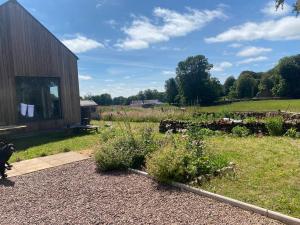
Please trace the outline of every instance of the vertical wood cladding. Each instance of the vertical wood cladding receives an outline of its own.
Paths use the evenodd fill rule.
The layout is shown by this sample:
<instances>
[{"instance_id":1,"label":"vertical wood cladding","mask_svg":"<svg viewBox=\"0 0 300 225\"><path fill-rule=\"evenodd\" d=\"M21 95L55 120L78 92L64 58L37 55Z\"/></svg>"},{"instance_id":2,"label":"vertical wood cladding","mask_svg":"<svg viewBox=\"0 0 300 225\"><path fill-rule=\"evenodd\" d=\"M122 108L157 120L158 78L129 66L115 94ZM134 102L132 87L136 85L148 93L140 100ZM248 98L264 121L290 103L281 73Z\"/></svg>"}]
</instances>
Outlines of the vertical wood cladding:
<instances>
[{"instance_id":1,"label":"vertical wood cladding","mask_svg":"<svg viewBox=\"0 0 300 225\"><path fill-rule=\"evenodd\" d=\"M80 122L80 106L77 63L77 57L69 50L56 38L20 5L14 1L9 1L0 7L0 125L5 125L18 124L18 110L16 100L15 77L18 76L60 77L61 99L61 105L64 119L56 121L41 121L28 124L29 128L33 130L53 128L58 128L64 125Z\"/></svg>"}]
</instances>

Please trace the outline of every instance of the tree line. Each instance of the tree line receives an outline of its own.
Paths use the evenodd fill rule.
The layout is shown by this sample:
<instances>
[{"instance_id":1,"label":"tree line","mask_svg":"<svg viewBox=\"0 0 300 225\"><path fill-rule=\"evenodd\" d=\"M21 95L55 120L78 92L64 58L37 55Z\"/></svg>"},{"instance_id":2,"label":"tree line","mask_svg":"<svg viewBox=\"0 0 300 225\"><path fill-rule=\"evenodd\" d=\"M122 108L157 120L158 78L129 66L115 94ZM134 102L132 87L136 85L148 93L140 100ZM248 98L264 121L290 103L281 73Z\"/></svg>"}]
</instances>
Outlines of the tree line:
<instances>
[{"instance_id":1,"label":"tree line","mask_svg":"<svg viewBox=\"0 0 300 225\"><path fill-rule=\"evenodd\" d=\"M85 99L93 100L100 105L128 105L135 100L148 100L157 99L163 102L178 105L208 105L213 104L221 99L238 99L260 97L273 97L300 98L300 54L293 56L282 58L275 67L265 72L242 71L236 79L234 76L229 76L223 84L216 78L211 76L210 72L213 67L205 56L200 55L189 57L185 60L178 63L176 70L176 77L168 79L165 83L165 92L160 92L156 90L149 90L141 91L136 95L128 97L123 96L112 98L110 94L94 95L86 96Z\"/></svg>"},{"instance_id":2,"label":"tree line","mask_svg":"<svg viewBox=\"0 0 300 225\"><path fill-rule=\"evenodd\" d=\"M262 72L244 71L236 78L233 76L229 76L222 86L217 78L211 77L210 71L213 67L203 55L197 55L199 56L190 57L178 64L176 71L176 77L168 79L165 84L166 94L166 98L168 102L174 104L191 105L198 104L202 105L211 104L221 98L232 99L238 99L258 97L275 97L296 98L300 98L300 55L291 56L282 58L276 66L267 72Z\"/></svg>"}]
</instances>

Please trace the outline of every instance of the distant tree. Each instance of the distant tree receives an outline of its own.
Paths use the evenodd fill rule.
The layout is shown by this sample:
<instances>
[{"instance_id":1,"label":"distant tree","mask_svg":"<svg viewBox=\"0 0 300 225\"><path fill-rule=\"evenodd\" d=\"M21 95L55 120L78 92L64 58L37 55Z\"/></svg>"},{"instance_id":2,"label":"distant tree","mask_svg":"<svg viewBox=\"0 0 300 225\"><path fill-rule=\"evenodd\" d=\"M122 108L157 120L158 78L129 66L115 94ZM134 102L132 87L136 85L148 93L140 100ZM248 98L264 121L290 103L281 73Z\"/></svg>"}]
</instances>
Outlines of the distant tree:
<instances>
[{"instance_id":1,"label":"distant tree","mask_svg":"<svg viewBox=\"0 0 300 225\"><path fill-rule=\"evenodd\" d=\"M137 95L137 100L141 100L144 101L145 100L145 96L143 91L140 91Z\"/></svg>"},{"instance_id":2,"label":"distant tree","mask_svg":"<svg viewBox=\"0 0 300 225\"><path fill-rule=\"evenodd\" d=\"M276 70L283 80L280 81L282 85L286 84L286 90L284 94L288 97L296 98L300 98L300 54L293 56L289 57L285 57L280 60L278 66L277 64Z\"/></svg>"},{"instance_id":3,"label":"distant tree","mask_svg":"<svg viewBox=\"0 0 300 225\"><path fill-rule=\"evenodd\" d=\"M199 56L189 57L184 61L180 62L179 63L176 70L176 79L179 89L179 93L182 103L189 104L208 104L214 102L218 98L217 91L213 90L213 85L214 87L215 82L211 79L209 71L213 67L203 55L197 55Z\"/></svg>"},{"instance_id":4,"label":"distant tree","mask_svg":"<svg viewBox=\"0 0 300 225\"><path fill-rule=\"evenodd\" d=\"M234 76L230 76L225 80L224 85L224 94L227 96L229 93L231 88L234 84L236 82L236 78L235 80Z\"/></svg>"},{"instance_id":5,"label":"distant tree","mask_svg":"<svg viewBox=\"0 0 300 225\"><path fill-rule=\"evenodd\" d=\"M103 95L89 96L85 99L87 99L92 100L96 102L98 105L109 106L107 105L112 105L112 99L110 94L101 94Z\"/></svg>"},{"instance_id":6,"label":"distant tree","mask_svg":"<svg viewBox=\"0 0 300 225\"><path fill-rule=\"evenodd\" d=\"M118 97L113 98L113 103L111 104L116 105L126 105L127 100L128 99L122 96L120 96Z\"/></svg>"},{"instance_id":7,"label":"distant tree","mask_svg":"<svg viewBox=\"0 0 300 225\"><path fill-rule=\"evenodd\" d=\"M255 97L258 91L258 82L256 78L258 78L258 76L255 72L249 71L243 71L240 75L237 81L236 85L236 89L237 97L240 98L250 98Z\"/></svg>"},{"instance_id":8,"label":"distant tree","mask_svg":"<svg viewBox=\"0 0 300 225\"><path fill-rule=\"evenodd\" d=\"M178 91L178 86L175 79L173 78L171 78L165 82L165 84L166 98L168 103L177 103L175 102L179 99L177 99Z\"/></svg>"},{"instance_id":9,"label":"distant tree","mask_svg":"<svg viewBox=\"0 0 300 225\"><path fill-rule=\"evenodd\" d=\"M272 90L275 84L274 78L272 74L272 73L267 72L266 74L265 72L259 82L258 88L258 92L259 91L257 95L260 97L271 97L273 94Z\"/></svg>"}]
</instances>

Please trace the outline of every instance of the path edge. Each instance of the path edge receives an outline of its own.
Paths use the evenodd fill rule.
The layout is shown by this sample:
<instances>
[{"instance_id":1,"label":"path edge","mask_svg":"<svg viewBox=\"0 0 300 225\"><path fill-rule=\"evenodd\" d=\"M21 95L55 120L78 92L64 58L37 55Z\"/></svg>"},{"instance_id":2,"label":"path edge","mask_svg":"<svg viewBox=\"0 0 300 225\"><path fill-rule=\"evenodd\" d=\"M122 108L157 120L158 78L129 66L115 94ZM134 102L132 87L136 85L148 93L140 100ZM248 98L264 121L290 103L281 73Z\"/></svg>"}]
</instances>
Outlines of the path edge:
<instances>
[{"instance_id":1,"label":"path edge","mask_svg":"<svg viewBox=\"0 0 300 225\"><path fill-rule=\"evenodd\" d=\"M300 219L293 217L285 215L281 213L270 210L250 204L237 200L224 196L210 192L197 188L195 188L185 184L176 182L171 182L172 187L176 187L192 193L210 198L239 208L259 214L267 217L284 223L290 225L299 225L300 223ZM129 169L130 171L143 176L153 179L147 172L142 171L133 169Z\"/></svg>"}]
</instances>

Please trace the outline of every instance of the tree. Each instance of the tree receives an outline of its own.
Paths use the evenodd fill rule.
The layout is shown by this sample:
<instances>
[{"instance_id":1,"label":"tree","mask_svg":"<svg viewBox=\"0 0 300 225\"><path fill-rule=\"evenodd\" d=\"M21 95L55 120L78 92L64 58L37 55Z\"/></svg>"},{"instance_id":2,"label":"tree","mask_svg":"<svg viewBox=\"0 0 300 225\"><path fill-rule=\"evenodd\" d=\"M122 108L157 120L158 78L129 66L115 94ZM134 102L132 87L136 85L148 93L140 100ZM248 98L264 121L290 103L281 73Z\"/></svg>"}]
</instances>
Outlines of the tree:
<instances>
[{"instance_id":1,"label":"tree","mask_svg":"<svg viewBox=\"0 0 300 225\"><path fill-rule=\"evenodd\" d=\"M178 86L175 79L173 78L171 78L165 82L166 99L168 103L176 103L176 98L178 94Z\"/></svg>"},{"instance_id":2,"label":"tree","mask_svg":"<svg viewBox=\"0 0 300 225\"><path fill-rule=\"evenodd\" d=\"M122 96L118 96L120 97L115 97L113 100L113 105L125 105L127 101L127 98L126 98Z\"/></svg>"},{"instance_id":3,"label":"tree","mask_svg":"<svg viewBox=\"0 0 300 225\"><path fill-rule=\"evenodd\" d=\"M259 82L258 89L259 91L257 95L260 97L271 97L273 95L272 90L275 84L274 79L274 78L270 72L266 72L268 73L264 73L262 77Z\"/></svg>"},{"instance_id":4,"label":"tree","mask_svg":"<svg viewBox=\"0 0 300 225\"><path fill-rule=\"evenodd\" d=\"M216 82L211 79L209 71L213 67L203 55L199 55L192 57L188 57L185 61L179 62L176 71L176 79L179 89L179 93L182 103L189 104L207 104L211 103L216 100L219 96L218 97L217 92L213 88Z\"/></svg>"},{"instance_id":5,"label":"tree","mask_svg":"<svg viewBox=\"0 0 300 225\"><path fill-rule=\"evenodd\" d=\"M230 76L225 80L224 85L224 94L227 96L229 93L231 88L234 84L236 82L236 78L235 80L234 76Z\"/></svg>"},{"instance_id":6,"label":"tree","mask_svg":"<svg viewBox=\"0 0 300 225\"><path fill-rule=\"evenodd\" d=\"M89 96L88 95L87 99L95 101L98 105L102 105L107 106L112 104L112 99L110 94L101 94L103 95Z\"/></svg>"},{"instance_id":7,"label":"tree","mask_svg":"<svg viewBox=\"0 0 300 225\"><path fill-rule=\"evenodd\" d=\"M240 75L237 81L236 90L238 99L239 98L251 98L255 97L258 91L258 82L256 78L258 78L258 76L255 72L249 71L243 71Z\"/></svg>"},{"instance_id":8,"label":"tree","mask_svg":"<svg viewBox=\"0 0 300 225\"><path fill-rule=\"evenodd\" d=\"M294 12L296 12L297 16L300 12L300 0L295 0L295 4L293 5L294 9ZM281 6L282 8L283 10L283 7L286 1L284 0L275 0L276 9L278 10Z\"/></svg>"},{"instance_id":9,"label":"tree","mask_svg":"<svg viewBox=\"0 0 300 225\"><path fill-rule=\"evenodd\" d=\"M278 66L277 64L276 70L283 80L281 83L285 83L286 87L286 91L284 94L288 97L296 98L300 98L300 54L293 56L289 57L285 57L280 60Z\"/></svg>"}]
</instances>

